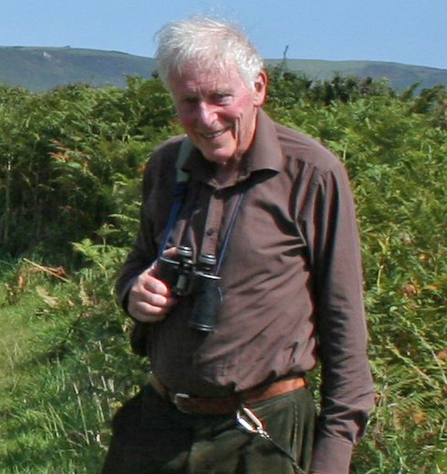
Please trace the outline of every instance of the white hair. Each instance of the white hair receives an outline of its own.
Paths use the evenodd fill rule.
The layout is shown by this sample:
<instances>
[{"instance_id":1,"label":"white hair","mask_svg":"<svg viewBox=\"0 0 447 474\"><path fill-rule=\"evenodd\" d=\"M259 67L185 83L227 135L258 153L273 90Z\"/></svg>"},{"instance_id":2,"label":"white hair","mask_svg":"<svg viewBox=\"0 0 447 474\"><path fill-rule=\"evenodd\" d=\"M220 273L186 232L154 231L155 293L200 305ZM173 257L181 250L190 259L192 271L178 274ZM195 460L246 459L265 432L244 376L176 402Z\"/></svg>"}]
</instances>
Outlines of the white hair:
<instances>
[{"instance_id":1,"label":"white hair","mask_svg":"<svg viewBox=\"0 0 447 474\"><path fill-rule=\"evenodd\" d=\"M157 71L164 84L169 88L169 74L174 73L181 75L184 67L189 63L194 62L200 67L223 71L232 66L236 66L240 75L247 87L253 89L257 78L263 67L263 61L256 49L245 35L234 25L207 17L201 16L195 16L189 19L170 22L159 31L156 36L158 44L156 55Z\"/></svg>"}]
</instances>

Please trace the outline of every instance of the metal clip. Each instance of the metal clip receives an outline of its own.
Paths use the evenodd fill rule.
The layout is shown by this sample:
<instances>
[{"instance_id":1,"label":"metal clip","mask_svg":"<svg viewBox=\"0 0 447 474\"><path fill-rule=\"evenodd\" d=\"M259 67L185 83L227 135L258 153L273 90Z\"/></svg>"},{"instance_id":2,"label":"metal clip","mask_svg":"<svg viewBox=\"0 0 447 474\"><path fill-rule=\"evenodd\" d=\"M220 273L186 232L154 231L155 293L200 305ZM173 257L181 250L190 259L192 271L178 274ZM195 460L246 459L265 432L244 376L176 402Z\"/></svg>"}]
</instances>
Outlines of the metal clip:
<instances>
[{"instance_id":1,"label":"metal clip","mask_svg":"<svg viewBox=\"0 0 447 474\"><path fill-rule=\"evenodd\" d=\"M191 397L187 394L183 393L176 393L173 398L172 401L174 403L178 410L184 413L188 413L184 408L182 402L187 400Z\"/></svg>"},{"instance_id":2,"label":"metal clip","mask_svg":"<svg viewBox=\"0 0 447 474\"><path fill-rule=\"evenodd\" d=\"M242 405L241 408L236 411L236 420L240 427L251 434L258 435L267 440L278 450L284 455L291 460L293 468L296 474L305 474L303 470L298 465L294 455L275 442L264 428L262 421L248 408Z\"/></svg>"},{"instance_id":3,"label":"metal clip","mask_svg":"<svg viewBox=\"0 0 447 474\"><path fill-rule=\"evenodd\" d=\"M260 435L264 437L269 438L268 434L265 430L263 426L262 421L248 408L243 406L236 412L236 419L239 426L250 433Z\"/></svg>"}]
</instances>

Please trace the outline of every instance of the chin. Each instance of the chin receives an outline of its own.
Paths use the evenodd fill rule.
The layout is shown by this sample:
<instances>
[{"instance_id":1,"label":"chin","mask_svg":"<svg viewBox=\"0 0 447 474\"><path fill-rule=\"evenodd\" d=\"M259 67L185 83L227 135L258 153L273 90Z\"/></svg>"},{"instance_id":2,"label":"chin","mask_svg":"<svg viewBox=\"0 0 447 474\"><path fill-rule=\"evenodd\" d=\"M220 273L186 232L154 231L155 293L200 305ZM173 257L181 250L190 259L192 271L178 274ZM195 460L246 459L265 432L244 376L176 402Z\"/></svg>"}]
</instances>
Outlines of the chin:
<instances>
[{"instance_id":1,"label":"chin","mask_svg":"<svg viewBox=\"0 0 447 474\"><path fill-rule=\"evenodd\" d=\"M218 163L222 163L226 162L232 158L233 158L235 154L235 150L234 149L228 150L209 150L202 148L201 151L204 157L208 160L212 162Z\"/></svg>"}]
</instances>

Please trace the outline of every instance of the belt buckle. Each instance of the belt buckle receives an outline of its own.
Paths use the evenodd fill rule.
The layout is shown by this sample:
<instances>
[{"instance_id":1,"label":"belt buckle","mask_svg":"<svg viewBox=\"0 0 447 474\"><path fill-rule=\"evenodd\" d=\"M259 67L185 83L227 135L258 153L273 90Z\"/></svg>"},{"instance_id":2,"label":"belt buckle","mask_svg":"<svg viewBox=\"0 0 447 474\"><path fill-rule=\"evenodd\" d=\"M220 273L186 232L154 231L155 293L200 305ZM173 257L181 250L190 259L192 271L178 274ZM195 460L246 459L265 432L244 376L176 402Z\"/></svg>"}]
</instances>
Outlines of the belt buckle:
<instances>
[{"instance_id":1,"label":"belt buckle","mask_svg":"<svg viewBox=\"0 0 447 474\"><path fill-rule=\"evenodd\" d=\"M182 407L182 403L190 399L189 395L185 393L177 392L179 393L175 393L172 399L172 401L178 410L182 412L182 413L189 414L189 410L185 409L184 404Z\"/></svg>"}]
</instances>

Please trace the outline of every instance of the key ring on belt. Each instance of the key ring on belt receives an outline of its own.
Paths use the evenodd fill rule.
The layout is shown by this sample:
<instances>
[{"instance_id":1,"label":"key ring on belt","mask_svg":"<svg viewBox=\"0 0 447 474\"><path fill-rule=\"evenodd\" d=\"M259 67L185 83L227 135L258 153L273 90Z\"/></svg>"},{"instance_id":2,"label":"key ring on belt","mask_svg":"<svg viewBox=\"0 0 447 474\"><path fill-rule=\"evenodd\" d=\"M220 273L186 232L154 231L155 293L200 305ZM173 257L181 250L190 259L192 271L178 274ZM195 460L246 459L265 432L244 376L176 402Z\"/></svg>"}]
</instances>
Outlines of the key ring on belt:
<instances>
[{"instance_id":1,"label":"key ring on belt","mask_svg":"<svg viewBox=\"0 0 447 474\"><path fill-rule=\"evenodd\" d=\"M246 406L242 405L236 412L236 421L240 428L253 435L258 435L268 441L278 450L284 455L291 460L294 470L296 474L305 474L303 470L298 466L296 458L287 450L275 442L266 430L261 420Z\"/></svg>"}]
</instances>

